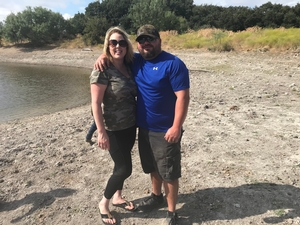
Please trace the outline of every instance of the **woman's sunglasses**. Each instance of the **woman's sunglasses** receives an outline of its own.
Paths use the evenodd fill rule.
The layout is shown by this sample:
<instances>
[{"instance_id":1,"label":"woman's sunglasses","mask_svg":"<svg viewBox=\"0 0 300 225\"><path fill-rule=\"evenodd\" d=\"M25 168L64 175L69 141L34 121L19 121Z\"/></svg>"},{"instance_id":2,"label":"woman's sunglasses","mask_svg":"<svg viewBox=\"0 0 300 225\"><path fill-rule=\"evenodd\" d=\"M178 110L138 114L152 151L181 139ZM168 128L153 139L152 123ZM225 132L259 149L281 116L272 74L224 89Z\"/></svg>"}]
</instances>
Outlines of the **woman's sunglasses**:
<instances>
[{"instance_id":1,"label":"woman's sunglasses","mask_svg":"<svg viewBox=\"0 0 300 225\"><path fill-rule=\"evenodd\" d=\"M142 37L137 40L137 41L139 44L143 44L147 41L148 42L153 42L157 39L152 37L146 36L148 37Z\"/></svg>"},{"instance_id":2,"label":"woman's sunglasses","mask_svg":"<svg viewBox=\"0 0 300 225\"><path fill-rule=\"evenodd\" d=\"M116 41L118 40L109 40L109 45L110 45L114 47L115 47L119 44L120 47L127 47L127 42L124 40Z\"/></svg>"}]
</instances>

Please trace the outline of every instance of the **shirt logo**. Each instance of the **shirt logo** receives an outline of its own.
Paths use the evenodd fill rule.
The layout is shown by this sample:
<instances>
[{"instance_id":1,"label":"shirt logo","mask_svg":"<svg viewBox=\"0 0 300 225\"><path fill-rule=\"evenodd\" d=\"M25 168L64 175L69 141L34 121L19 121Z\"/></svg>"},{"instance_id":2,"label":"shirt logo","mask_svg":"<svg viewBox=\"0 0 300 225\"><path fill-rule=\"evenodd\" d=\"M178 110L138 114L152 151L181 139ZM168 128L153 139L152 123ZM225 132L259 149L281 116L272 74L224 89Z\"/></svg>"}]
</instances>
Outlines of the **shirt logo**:
<instances>
[{"instance_id":1,"label":"shirt logo","mask_svg":"<svg viewBox=\"0 0 300 225\"><path fill-rule=\"evenodd\" d=\"M153 70L158 70L158 67L153 67Z\"/></svg>"}]
</instances>

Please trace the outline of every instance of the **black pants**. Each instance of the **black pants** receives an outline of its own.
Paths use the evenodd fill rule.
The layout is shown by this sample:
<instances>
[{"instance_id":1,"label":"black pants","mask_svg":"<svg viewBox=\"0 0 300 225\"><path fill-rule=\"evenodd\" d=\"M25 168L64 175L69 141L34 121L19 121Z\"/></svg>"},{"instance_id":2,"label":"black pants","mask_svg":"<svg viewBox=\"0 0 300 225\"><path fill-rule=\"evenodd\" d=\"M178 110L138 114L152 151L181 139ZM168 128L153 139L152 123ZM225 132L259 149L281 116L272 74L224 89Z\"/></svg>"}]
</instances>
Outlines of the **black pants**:
<instances>
[{"instance_id":1,"label":"black pants","mask_svg":"<svg viewBox=\"0 0 300 225\"><path fill-rule=\"evenodd\" d=\"M113 173L109 179L104 193L104 198L111 199L114 194L117 190L122 190L125 179L131 175L132 171L132 164L131 151L135 141L136 135L136 126L122 130L118 131L106 131L109 137L110 143L110 150L109 152L114 162L114 166Z\"/></svg>"}]
</instances>

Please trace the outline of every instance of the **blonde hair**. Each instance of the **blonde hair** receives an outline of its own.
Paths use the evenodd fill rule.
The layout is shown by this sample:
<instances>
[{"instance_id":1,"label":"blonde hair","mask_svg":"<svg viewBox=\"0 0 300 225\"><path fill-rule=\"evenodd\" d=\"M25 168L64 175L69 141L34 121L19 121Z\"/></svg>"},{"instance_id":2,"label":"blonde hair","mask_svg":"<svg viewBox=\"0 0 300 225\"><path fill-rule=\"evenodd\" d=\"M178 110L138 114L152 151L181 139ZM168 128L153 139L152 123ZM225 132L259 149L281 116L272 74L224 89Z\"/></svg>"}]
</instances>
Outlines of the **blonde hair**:
<instances>
[{"instance_id":1,"label":"blonde hair","mask_svg":"<svg viewBox=\"0 0 300 225\"><path fill-rule=\"evenodd\" d=\"M125 64L129 64L133 62L133 56L134 56L132 44L129 38L129 36L122 28L118 27L112 27L107 30L104 42L103 51L104 55L105 53L106 55L111 62L112 62L113 58L110 53L109 48L109 39L112 34L117 33L123 36L124 39L127 43L127 50L124 59Z\"/></svg>"}]
</instances>

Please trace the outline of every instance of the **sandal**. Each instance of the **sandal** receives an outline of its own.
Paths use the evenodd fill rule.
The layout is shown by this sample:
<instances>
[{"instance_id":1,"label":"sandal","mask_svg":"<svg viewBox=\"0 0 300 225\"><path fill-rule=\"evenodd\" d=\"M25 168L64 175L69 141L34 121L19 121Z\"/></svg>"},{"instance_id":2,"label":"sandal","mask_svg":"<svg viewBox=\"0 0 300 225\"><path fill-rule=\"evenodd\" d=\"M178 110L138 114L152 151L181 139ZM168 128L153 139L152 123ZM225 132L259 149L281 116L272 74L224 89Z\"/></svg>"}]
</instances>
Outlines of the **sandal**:
<instances>
[{"instance_id":1,"label":"sandal","mask_svg":"<svg viewBox=\"0 0 300 225\"><path fill-rule=\"evenodd\" d=\"M114 218L111 214L111 213L106 214L102 214L100 210L101 220L102 218L102 223L106 225L113 225L117 224L117 222L113 223L109 223L104 221L104 220L109 219L109 220L113 220Z\"/></svg>"},{"instance_id":2,"label":"sandal","mask_svg":"<svg viewBox=\"0 0 300 225\"><path fill-rule=\"evenodd\" d=\"M137 209L136 205L132 202L130 202L126 200L123 201L125 202L118 204L112 204L113 206L118 207L124 209L128 211L135 211ZM131 207L132 204L133 208L132 209L126 208L127 206Z\"/></svg>"}]
</instances>

